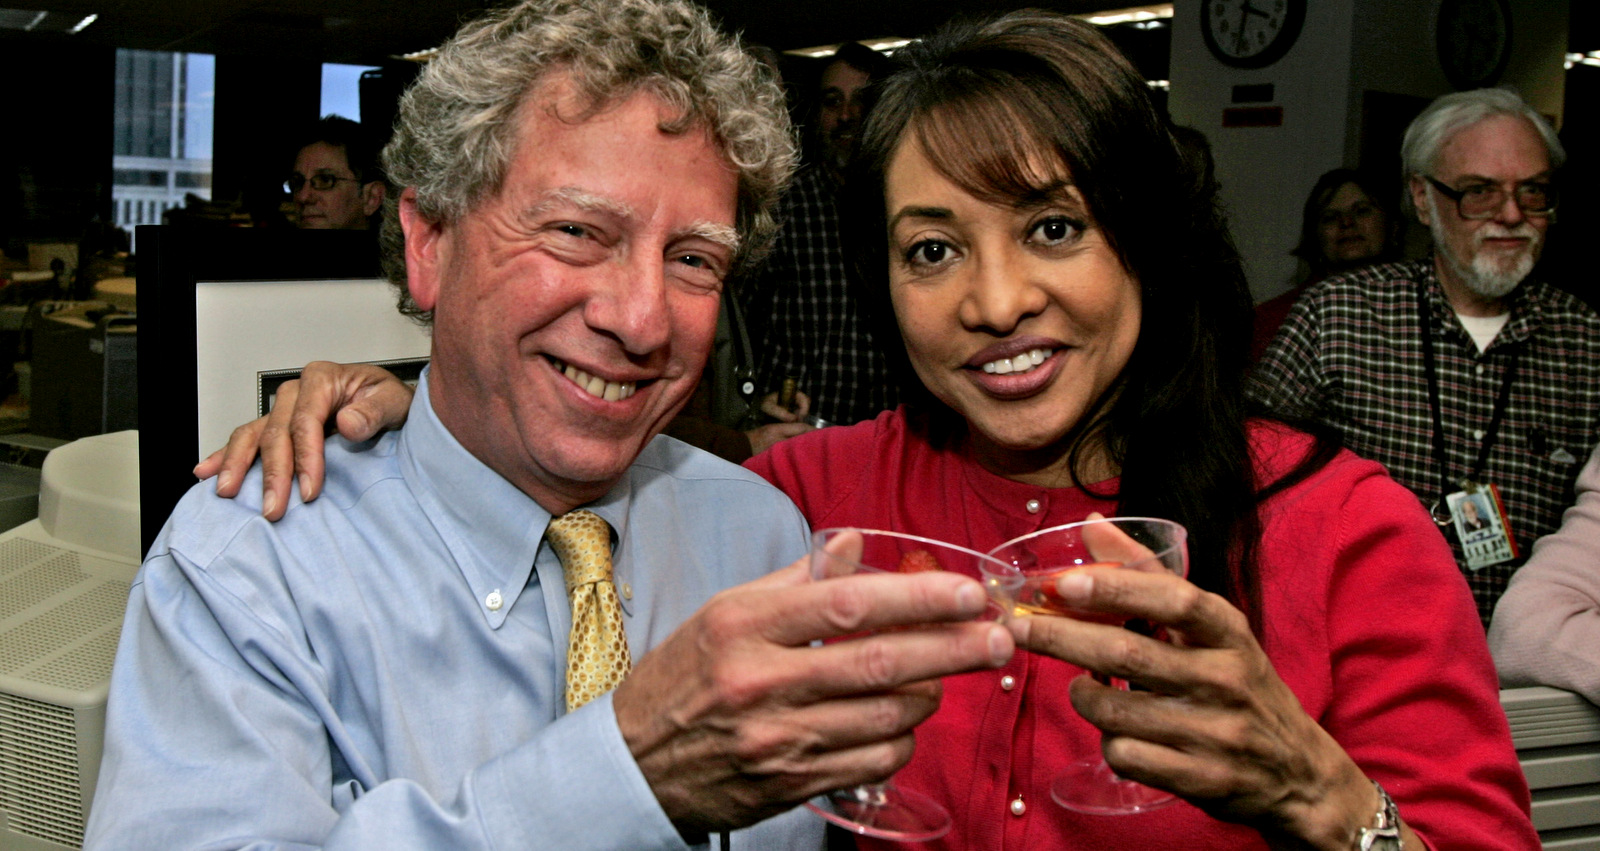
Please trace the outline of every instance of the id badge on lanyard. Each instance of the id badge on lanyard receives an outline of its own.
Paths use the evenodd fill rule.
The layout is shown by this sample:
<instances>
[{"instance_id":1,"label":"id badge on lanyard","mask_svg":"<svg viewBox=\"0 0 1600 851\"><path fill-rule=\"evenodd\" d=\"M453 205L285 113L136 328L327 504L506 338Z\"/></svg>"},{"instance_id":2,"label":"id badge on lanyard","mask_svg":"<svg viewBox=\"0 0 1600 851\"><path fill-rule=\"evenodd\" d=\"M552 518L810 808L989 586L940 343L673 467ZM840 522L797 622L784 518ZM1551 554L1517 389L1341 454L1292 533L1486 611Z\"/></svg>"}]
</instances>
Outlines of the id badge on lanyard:
<instances>
[{"instance_id":1,"label":"id badge on lanyard","mask_svg":"<svg viewBox=\"0 0 1600 851\"><path fill-rule=\"evenodd\" d=\"M1462 546L1467 568L1474 571L1518 558L1519 553L1510 529L1498 491L1494 485L1467 482L1463 490L1445 495L1445 506Z\"/></svg>"},{"instance_id":2,"label":"id badge on lanyard","mask_svg":"<svg viewBox=\"0 0 1600 851\"><path fill-rule=\"evenodd\" d=\"M1497 487L1477 481L1485 466L1507 407L1518 363L1517 354L1513 354L1507 366L1488 426L1483 436L1471 472L1458 491L1451 492L1444 441L1444 431L1425 285L1420 281L1417 292L1421 338L1433 428L1433 454L1441 479L1440 497L1429 510L1435 521L1441 528L1455 527L1469 571L1517 559L1518 552Z\"/></svg>"}]
</instances>

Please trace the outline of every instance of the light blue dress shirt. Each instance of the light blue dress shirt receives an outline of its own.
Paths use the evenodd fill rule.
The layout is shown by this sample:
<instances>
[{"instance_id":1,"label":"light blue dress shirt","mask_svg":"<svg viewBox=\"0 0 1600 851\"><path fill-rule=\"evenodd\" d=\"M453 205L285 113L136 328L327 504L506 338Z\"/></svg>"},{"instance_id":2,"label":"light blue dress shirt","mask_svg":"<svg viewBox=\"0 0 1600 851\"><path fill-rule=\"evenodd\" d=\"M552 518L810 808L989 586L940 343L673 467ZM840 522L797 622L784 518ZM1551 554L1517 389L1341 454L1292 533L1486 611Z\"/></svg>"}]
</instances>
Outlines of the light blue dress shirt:
<instances>
[{"instance_id":1,"label":"light blue dress shirt","mask_svg":"<svg viewBox=\"0 0 1600 851\"><path fill-rule=\"evenodd\" d=\"M559 562L542 539L550 514L464 450L431 410L425 375L404 429L363 444L332 442L325 493L310 505L294 501L279 524L261 519L259 469L251 471L237 500L216 498L211 481L198 485L179 503L133 585L111 686L105 754L85 845L89 849L505 849L679 849L687 847L656 801L619 733L609 695L564 715L563 686L570 613ZM806 524L787 498L753 474L668 438L657 437L606 497L591 506L616 531L615 566L631 651L638 660L719 590L753 579L798 558L807 548ZM822 846L822 820L798 809L732 835L733 848L814 850Z\"/></svg>"}]
</instances>

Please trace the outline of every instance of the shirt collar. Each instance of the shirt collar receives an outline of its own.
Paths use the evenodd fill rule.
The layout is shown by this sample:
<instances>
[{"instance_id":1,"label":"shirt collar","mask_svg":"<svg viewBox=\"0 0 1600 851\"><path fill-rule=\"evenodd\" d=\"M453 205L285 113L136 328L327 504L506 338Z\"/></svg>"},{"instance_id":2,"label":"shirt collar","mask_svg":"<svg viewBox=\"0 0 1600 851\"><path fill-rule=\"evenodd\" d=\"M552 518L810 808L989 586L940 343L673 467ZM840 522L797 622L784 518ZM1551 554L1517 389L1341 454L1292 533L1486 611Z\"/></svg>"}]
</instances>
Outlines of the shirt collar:
<instances>
[{"instance_id":1,"label":"shirt collar","mask_svg":"<svg viewBox=\"0 0 1600 851\"><path fill-rule=\"evenodd\" d=\"M398 457L406 483L446 543L489 625L498 629L526 585L550 514L525 494L466 450L439 420L429 401L429 366L422 373L407 421L399 436Z\"/></svg>"},{"instance_id":2,"label":"shirt collar","mask_svg":"<svg viewBox=\"0 0 1600 851\"><path fill-rule=\"evenodd\" d=\"M1543 315L1537 295L1541 293L1541 287L1531 276L1525 279L1503 299L1510 317L1490 346L1490 350L1526 340L1538 330ZM1472 339L1449 302L1438 277L1436 261L1430 260L1424 264L1424 282L1428 295L1432 314L1446 332L1458 336L1460 343L1469 343Z\"/></svg>"},{"instance_id":3,"label":"shirt collar","mask_svg":"<svg viewBox=\"0 0 1600 851\"><path fill-rule=\"evenodd\" d=\"M429 366L421 375L406 425L400 434L398 452L405 481L446 542L490 627L499 628L528 584L551 513L465 449L439 420L429 401ZM597 501L585 506L609 523L618 541L626 534L633 486L629 474ZM625 565L615 565L619 578L625 574Z\"/></svg>"}]
</instances>

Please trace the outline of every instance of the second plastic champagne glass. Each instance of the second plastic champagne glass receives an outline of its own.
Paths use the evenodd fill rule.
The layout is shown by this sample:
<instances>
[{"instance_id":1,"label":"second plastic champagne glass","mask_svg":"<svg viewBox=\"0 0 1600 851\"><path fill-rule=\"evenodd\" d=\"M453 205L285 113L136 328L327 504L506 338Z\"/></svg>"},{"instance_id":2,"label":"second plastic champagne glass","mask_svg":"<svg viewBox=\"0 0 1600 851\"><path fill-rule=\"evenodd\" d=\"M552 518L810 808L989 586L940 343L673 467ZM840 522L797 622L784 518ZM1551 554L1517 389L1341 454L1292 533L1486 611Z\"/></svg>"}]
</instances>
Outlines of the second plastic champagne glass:
<instances>
[{"instance_id":1,"label":"second plastic champagne glass","mask_svg":"<svg viewBox=\"0 0 1600 851\"><path fill-rule=\"evenodd\" d=\"M1179 524L1169 520L1135 517L1111 517L1052 527L1009 541L989 553L1008 566L1002 573L1022 582L1016 600L1018 614L1062 616L1108 623L1106 616L1071 610L1057 592L1057 581L1071 571L1092 566L1107 566L1156 572L1169 572L1184 578L1188 572L1187 531ZM1071 764L1051 781L1051 796L1058 804L1072 810L1096 814L1131 814L1145 811L1174 801L1171 794L1117 776L1098 753L1091 758ZM1117 688L1127 689L1126 681L1110 679Z\"/></svg>"}]
</instances>

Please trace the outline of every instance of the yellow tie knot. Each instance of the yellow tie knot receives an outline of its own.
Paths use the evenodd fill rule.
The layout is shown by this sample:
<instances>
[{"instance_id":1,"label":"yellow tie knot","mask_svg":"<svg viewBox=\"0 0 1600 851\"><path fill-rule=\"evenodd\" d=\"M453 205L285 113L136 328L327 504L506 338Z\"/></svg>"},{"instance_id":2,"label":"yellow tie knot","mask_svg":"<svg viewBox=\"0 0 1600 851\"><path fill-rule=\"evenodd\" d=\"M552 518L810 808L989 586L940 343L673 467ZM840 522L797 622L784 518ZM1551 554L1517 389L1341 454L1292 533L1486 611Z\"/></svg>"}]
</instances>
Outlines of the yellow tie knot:
<instances>
[{"instance_id":1,"label":"yellow tie knot","mask_svg":"<svg viewBox=\"0 0 1600 851\"><path fill-rule=\"evenodd\" d=\"M612 569L609 525L601 518L589 510L578 510L553 518L546 530L546 536L562 565L569 597L574 588L612 579Z\"/></svg>"},{"instance_id":2,"label":"yellow tie knot","mask_svg":"<svg viewBox=\"0 0 1600 851\"><path fill-rule=\"evenodd\" d=\"M562 563L572 614L572 627L569 635L566 686L566 704L569 712L616 687L631 670L631 658L623 626L623 614L613 581L609 525L597 515L587 510L577 510L553 519L548 526L545 537Z\"/></svg>"}]
</instances>

